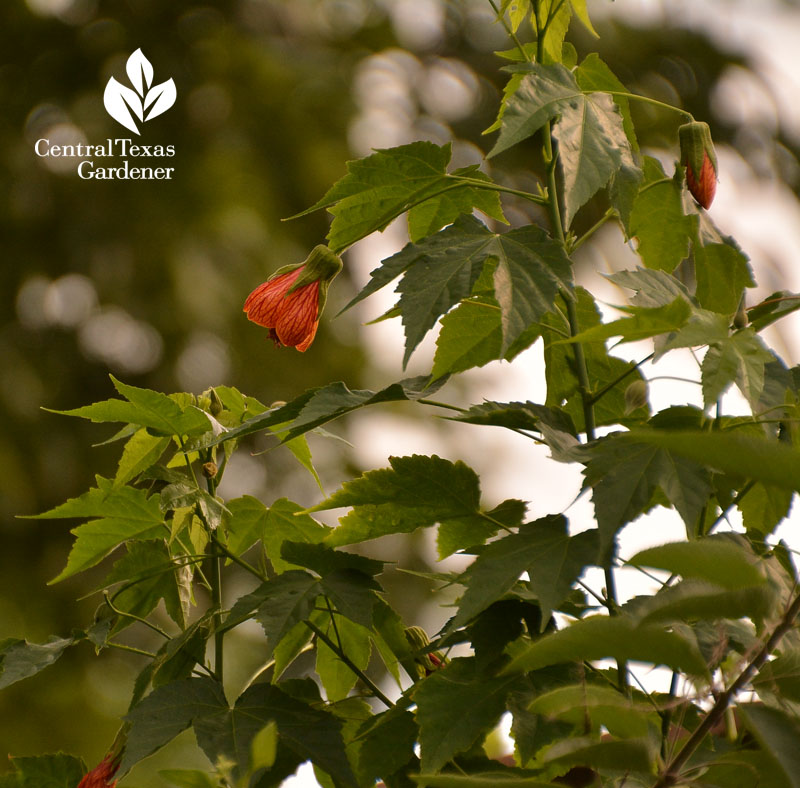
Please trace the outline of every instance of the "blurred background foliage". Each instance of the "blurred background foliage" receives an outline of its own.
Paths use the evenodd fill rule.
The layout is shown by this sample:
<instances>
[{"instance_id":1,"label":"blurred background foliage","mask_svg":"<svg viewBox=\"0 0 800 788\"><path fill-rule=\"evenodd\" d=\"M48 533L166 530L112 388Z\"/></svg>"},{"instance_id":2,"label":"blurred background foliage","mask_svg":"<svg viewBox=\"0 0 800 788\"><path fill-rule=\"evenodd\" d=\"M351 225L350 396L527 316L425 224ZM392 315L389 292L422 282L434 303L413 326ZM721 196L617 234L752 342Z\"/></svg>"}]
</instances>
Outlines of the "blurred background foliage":
<instances>
[{"instance_id":1,"label":"blurred background foliage","mask_svg":"<svg viewBox=\"0 0 800 788\"><path fill-rule=\"evenodd\" d=\"M311 204L344 172L344 161L414 139L455 140L455 166L478 161L493 139L480 134L494 119L504 78L494 51L509 46L485 0L233 0L203 3L180 0L5 0L0 11L0 465L0 636L39 640L87 625L99 600L88 594L101 573L47 587L64 563L71 539L64 523L16 519L51 507L91 486L95 472L113 476L119 445L91 447L111 436L102 428L40 410L69 408L114 396L108 373L137 386L199 393L211 384L228 383L266 403L294 397L308 387L340 378L352 386L384 385L401 376L398 369L387 379L379 348L362 341L358 313L324 321L310 351L278 350L240 312L245 296L279 265L301 261L327 230L324 214L280 222ZM581 55L596 49L631 90L685 107L712 125L716 142L761 182L778 183L786 195L798 190L798 128L784 118L780 97L754 50L731 44L724 31L748 3L588 0L601 38L597 42L576 23L572 39ZM105 653L96 659L88 646L69 653L53 669L0 692L0 755L66 750L96 761L111 740L139 665L136 658ZM75 160L36 157L33 147L39 137L64 145L130 136L103 111L103 87L112 74L123 80L125 59L139 46L154 66L156 82L173 76L179 93L175 107L145 127L141 142L176 146L173 181L78 180ZM227 474L235 481L222 493L315 500L315 485L279 452L251 456L246 450ZM316 460L326 486L362 469L358 448L315 439ZM674 148L678 119L646 105L633 106L643 148ZM536 145L491 162L495 179L528 189L538 180ZM377 258L362 272L345 273L331 290L328 318L350 299ZM393 585L406 613L422 603L428 587L407 579ZM775 1L758 3L762 15L798 22L797 4ZM398 545L403 565L424 568L424 549L410 538ZM536 219L529 204L505 204L514 225ZM147 764L125 784L158 784ZM597 219L590 204L578 220L587 228Z\"/></svg>"}]
</instances>

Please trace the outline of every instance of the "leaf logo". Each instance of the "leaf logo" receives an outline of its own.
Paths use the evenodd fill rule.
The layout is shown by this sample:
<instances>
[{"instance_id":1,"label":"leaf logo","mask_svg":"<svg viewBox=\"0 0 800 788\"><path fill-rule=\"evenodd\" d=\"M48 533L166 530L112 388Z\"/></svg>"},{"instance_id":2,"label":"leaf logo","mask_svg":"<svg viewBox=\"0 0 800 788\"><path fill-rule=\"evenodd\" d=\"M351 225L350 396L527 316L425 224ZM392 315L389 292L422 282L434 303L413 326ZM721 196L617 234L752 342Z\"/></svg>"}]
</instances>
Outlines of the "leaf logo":
<instances>
[{"instance_id":1,"label":"leaf logo","mask_svg":"<svg viewBox=\"0 0 800 788\"><path fill-rule=\"evenodd\" d=\"M104 104L109 115L122 125L137 134L141 134L135 120L146 122L168 110L176 101L176 87L172 78L152 87L154 72L152 64L143 54L141 49L137 49L127 60L126 71L133 89L123 85L112 76L107 83L104 94Z\"/></svg>"}]
</instances>

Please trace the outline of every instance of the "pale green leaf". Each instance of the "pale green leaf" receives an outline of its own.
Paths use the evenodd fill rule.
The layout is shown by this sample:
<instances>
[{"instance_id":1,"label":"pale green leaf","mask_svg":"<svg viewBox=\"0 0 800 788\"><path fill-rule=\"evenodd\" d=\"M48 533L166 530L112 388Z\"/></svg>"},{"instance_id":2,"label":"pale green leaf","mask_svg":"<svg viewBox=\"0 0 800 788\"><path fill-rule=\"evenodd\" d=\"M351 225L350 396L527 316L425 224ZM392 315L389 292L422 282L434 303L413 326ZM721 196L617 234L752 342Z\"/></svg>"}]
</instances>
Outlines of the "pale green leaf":
<instances>
[{"instance_id":1,"label":"pale green leaf","mask_svg":"<svg viewBox=\"0 0 800 788\"><path fill-rule=\"evenodd\" d=\"M9 638L0 642L0 690L14 683L37 673L55 662L67 648L73 645L76 641L71 638L53 638L43 644L38 644L15 638Z\"/></svg>"},{"instance_id":2,"label":"pale green leaf","mask_svg":"<svg viewBox=\"0 0 800 788\"><path fill-rule=\"evenodd\" d=\"M714 244L703 246L695 244L694 249L695 270L697 282L696 297L700 305L709 310L731 316L737 311L744 289L755 285L747 258L741 251L729 244Z\"/></svg>"},{"instance_id":3,"label":"pale green leaf","mask_svg":"<svg viewBox=\"0 0 800 788\"><path fill-rule=\"evenodd\" d=\"M170 442L170 438L165 436L153 436L143 428L138 430L130 437L126 443L119 461L116 475L114 481L115 485L120 486L125 485L139 474L158 461Z\"/></svg>"},{"instance_id":4,"label":"pale green leaf","mask_svg":"<svg viewBox=\"0 0 800 788\"><path fill-rule=\"evenodd\" d=\"M752 329L746 328L735 333L725 339L710 346L703 360L701 374L704 401L707 407L715 404L718 399L734 381L753 409L758 404L764 385L764 366L775 358Z\"/></svg>"}]
</instances>

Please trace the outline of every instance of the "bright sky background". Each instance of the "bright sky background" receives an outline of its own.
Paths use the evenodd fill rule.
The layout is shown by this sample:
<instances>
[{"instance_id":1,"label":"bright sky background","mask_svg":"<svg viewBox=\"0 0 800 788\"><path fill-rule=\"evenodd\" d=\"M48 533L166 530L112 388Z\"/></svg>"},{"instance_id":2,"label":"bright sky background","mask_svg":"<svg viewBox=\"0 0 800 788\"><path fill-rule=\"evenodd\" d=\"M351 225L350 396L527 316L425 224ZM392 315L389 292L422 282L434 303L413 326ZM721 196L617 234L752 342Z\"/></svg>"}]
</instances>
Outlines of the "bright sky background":
<instances>
[{"instance_id":1,"label":"bright sky background","mask_svg":"<svg viewBox=\"0 0 800 788\"><path fill-rule=\"evenodd\" d=\"M800 138L800 77L796 68L800 10L768 0L636 0L590 0L589 11L597 19L607 14L625 18L630 24L682 26L711 33L720 47L748 55L759 68L759 79L740 69L731 69L714 98L716 111L775 128L778 124L795 139ZM548 460L548 449L503 429L404 419L376 408L362 412L352 422L350 437L362 467L385 467L389 454L446 452L447 458L464 460L480 474L484 500L490 506L507 497L528 497L530 519L564 510L575 532L594 526L590 496L574 501L581 485L580 469ZM473 82L456 64L442 60L424 72L416 58L400 51L367 58L354 84L354 95L362 110L350 132L355 155L368 155L371 148L395 145L425 137L437 140L444 128L431 118L423 128L409 111L411 91L452 120L470 112ZM731 148L719 148L720 182L710 215L723 233L733 235L751 259L759 287L748 294L752 305L777 288L800 292L800 267L794 264L800 244L800 207L792 194L778 182L763 179ZM470 372L444 390L443 400L465 405L485 399L545 401L541 342L509 364L501 361ZM623 303L624 295L599 275L604 272L634 267L639 259L630 251L627 261L618 230L608 227L584 253L592 255L581 281L605 304ZM435 45L443 16L436 0L397 0L390 4L397 29L410 45ZM623 532L620 554L626 557L650 545L685 538L684 527L676 512L659 508ZM383 380L396 378L401 367L403 340L399 321L387 321L365 328L362 335ZM383 233L368 238L351 251L348 259L358 281L365 283L378 262L401 248L407 240L402 223L396 223ZM652 382L650 396L655 411L672 404L703 405L699 385L662 379ZM764 337L790 367L800 361L800 318L792 317ZM677 377L699 379L698 361L685 350L643 367L646 377ZM359 317L366 323L394 304L394 295L389 287L363 304ZM428 374L435 346L430 335L412 358L407 374ZM620 599L648 590L638 572L618 572ZM615 351L621 357L639 360L651 351L651 342L628 344ZM317 786L308 764L283 784L292 788ZM796 513L775 534L798 546ZM734 390L724 398L725 413L746 412L745 402ZM601 571L589 571L584 580L599 591L603 584ZM665 688L663 675L641 676L651 688ZM438 618L422 622L434 632L443 622L442 609L431 610ZM373 550L376 557L388 558L377 541ZM466 561L455 557L447 565L454 569ZM488 27L481 35L495 35ZM475 152L461 151L468 159Z\"/></svg>"}]
</instances>

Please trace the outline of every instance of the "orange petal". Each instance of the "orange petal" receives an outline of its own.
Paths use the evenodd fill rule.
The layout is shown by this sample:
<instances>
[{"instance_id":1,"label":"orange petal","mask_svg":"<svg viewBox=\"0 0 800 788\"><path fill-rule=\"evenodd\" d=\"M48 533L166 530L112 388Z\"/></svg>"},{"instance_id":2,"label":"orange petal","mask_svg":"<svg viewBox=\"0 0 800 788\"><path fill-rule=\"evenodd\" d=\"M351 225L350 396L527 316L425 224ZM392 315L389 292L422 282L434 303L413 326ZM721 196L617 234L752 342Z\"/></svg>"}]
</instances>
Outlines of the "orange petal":
<instances>
[{"instance_id":1,"label":"orange petal","mask_svg":"<svg viewBox=\"0 0 800 788\"><path fill-rule=\"evenodd\" d=\"M319 282L313 282L288 295L282 302L282 307L277 317L275 330L281 343L286 346L303 346L303 351L310 345L316 331L319 294Z\"/></svg>"}]
</instances>

